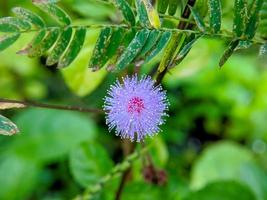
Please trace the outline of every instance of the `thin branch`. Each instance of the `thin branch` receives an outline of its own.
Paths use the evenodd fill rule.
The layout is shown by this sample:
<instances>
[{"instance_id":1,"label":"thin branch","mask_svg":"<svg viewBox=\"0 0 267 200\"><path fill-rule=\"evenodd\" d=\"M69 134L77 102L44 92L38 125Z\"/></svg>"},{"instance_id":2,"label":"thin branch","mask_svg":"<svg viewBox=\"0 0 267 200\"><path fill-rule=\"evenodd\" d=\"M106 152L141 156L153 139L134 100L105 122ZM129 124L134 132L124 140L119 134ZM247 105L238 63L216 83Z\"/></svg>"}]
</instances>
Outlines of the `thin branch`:
<instances>
[{"instance_id":1,"label":"thin branch","mask_svg":"<svg viewBox=\"0 0 267 200\"><path fill-rule=\"evenodd\" d=\"M18 104L22 105L26 107L34 107L50 109L60 110L75 111L87 113L104 113L104 111L100 109L87 108L75 106L56 105L54 105L42 103L30 101L22 101L16 100L4 99L0 99L0 104L3 103Z\"/></svg>"}]
</instances>

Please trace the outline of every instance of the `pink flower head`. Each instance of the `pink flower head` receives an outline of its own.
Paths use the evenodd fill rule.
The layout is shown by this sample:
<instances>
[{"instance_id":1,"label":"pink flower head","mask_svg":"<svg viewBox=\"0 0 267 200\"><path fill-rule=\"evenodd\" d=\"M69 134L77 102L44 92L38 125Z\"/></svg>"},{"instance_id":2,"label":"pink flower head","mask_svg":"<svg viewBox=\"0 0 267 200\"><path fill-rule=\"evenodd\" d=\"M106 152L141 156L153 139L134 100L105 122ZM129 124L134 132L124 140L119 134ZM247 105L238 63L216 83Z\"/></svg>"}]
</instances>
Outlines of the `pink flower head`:
<instances>
[{"instance_id":1,"label":"pink flower head","mask_svg":"<svg viewBox=\"0 0 267 200\"><path fill-rule=\"evenodd\" d=\"M166 111L168 108L168 102L166 96L166 92L162 90L162 86L154 86L155 82L148 76L143 77L140 81L135 74L135 76L123 78L123 83L121 83L117 80L115 84L111 86L110 90L108 92L108 96L105 97L104 110L106 113L106 122L109 127L109 131L115 129L117 135L119 135L123 138L128 138L132 141L137 140L138 142L144 139L147 135L152 136L158 133L160 130L159 126L164 123L163 117L167 115Z\"/></svg>"}]
</instances>

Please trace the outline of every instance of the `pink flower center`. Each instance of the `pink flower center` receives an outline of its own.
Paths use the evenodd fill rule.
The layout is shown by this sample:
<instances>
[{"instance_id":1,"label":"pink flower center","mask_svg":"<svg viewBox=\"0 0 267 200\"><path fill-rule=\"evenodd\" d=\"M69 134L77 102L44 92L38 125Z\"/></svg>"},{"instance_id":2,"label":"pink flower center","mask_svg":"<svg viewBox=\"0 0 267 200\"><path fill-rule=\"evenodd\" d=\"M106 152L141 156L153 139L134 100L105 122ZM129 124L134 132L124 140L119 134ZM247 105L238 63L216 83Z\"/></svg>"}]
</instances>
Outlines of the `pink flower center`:
<instances>
[{"instance_id":1,"label":"pink flower center","mask_svg":"<svg viewBox=\"0 0 267 200\"><path fill-rule=\"evenodd\" d=\"M128 104L127 111L132 114L135 113L136 113L140 114L145 107L144 108L144 104L143 99L142 99L138 97L135 97L131 98Z\"/></svg>"}]
</instances>

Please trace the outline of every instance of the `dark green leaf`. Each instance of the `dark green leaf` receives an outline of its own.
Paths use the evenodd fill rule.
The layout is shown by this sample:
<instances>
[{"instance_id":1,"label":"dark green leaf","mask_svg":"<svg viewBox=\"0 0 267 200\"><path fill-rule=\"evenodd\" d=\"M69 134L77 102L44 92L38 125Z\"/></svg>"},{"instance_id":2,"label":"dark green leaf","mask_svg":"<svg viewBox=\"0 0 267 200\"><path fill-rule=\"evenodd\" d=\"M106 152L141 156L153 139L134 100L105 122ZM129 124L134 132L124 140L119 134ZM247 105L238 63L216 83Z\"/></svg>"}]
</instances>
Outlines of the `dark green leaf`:
<instances>
[{"instance_id":1,"label":"dark green leaf","mask_svg":"<svg viewBox=\"0 0 267 200\"><path fill-rule=\"evenodd\" d=\"M46 31L47 30L43 29L39 31L28 45L22 49L17 52L17 54L27 55L31 54L31 51L35 51L35 49L42 41L46 35Z\"/></svg>"},{"instance_id":2,"label":"dark green leaf","mask_svg":"<svg viewBox=\"0 0 267 200\"><path fill-rule=\"evenodd\" d=\"M135 0L136 4L137 11L139 19L139 20L142 26L149 27L150 27L150 23L146 9L145 5L142 0Z\"/></svg>"},{"instance_id":3,"label":"dark green leaf","mask_svg":"<svg viewBox=\"0 0 267 200\"><path fill-rule=\"evenodd\" d=\"M102 29L99 36L95 46L93 52L89 65L89 68L94 68L92 69L97 70L104 66L103 57L106 53L107 48L110 42L110 41L112 34L112 29L109 27L107 27Z\"/></svg>"},{"instance_id":4,"label":"dark green leaf","mask_svg":"<svg viewBox=\"0 0 267 200\"><path fill-rule=\"evenodd\" d=\"M121 11L126 21L132 25L133 27L135 24L135 17L134 13L131 8L127 1L125 0L115 0L115 4Z\"/></svg>"},{"instance_id":5,"label":"dark green leaf","mask_svg":"<svg viewBox=\"0 0 267 200\"><path fill-rule=\"evenodd\" d=\"M267 54L267 43L262 45L261 46L259 52L259 56L266 56Z\"/></svg>"},{"instance_id":6,"label":"dark green leaf","mask_svg":"<svg viewBox=\"0 0 267 200\"><path fill-rule=\"evenodd\" d=\"M177 0L169 0L169 6L168 11L169 15L174 15L175 14L178 7L178 5L179 1Z\"/></svg>"},{"instance_id":7,"label":"dark green leaf","mask_svg":"<svg viewBox=\"0 0 267 200\"><path fill-rule=\"evenodd\" d=\"M68 27L64 29L60 36L59 40L57 41L56 45L51 52L48 57L45 64L49 66L54 64L57 63L67 47L71 39L72 33L72 28L70 27Z\"/></svg>"},{"instance_id":8,"label":"dark green leaf","mask_svg":"<svg viewBox=\"0 0 267 200\"><path fill-rule=\"evenodd\" d=\"M221 25L221 14L222 16L221 11L222 13L221 8L221 0L209 0L208 4L209 6L210 23L210 27L214 33L216 33L220 31Z\"/></svg>"},{"instance_id":9,"label":"dark green leaf","mask_svg":"<svg viewBox=\"0 0 267 200\"><path fill-rule=\"evenodd\" d=\"M201 35L197 35L199 36L194 36L196 37L184 45L180 51L179 52L176 58L175 57L175 62L176 66L178 64L184 59L191 49L194 43L201 37L203 36Z\"/></svg>"},{"instance_id":10,"label":"dark green leaf","mask_svg":"<svg viewBox=\"0 0 267 200\"><path fill-rule=\"evenodd\" d=\"M5 22L5 23L14 25L23 30L29 30L31 27L31 25L26 21L22 19L13 17L7 17L0 19L0 24L1 22Z\"/></svg>"},{"instance_id":11,"label":"dark green leaf","mask_svg":"<svg viewBox=\"0 0 267 200\"><path fill-rule=\"evenodd\" d=\"M71 42L67 50L64 54L60 59L58 65L59 68L65 67L69 65L77 56L80 51L81 50L84 43L85 38L86 34L86 28L82 27L80 27L76 29L75 33Z\"/></svg>"},{"instance_id":12,"label":"dark green leaf","mask_svg":"<svg viewBox=\"0 0 267 200\"><path fill-rule=\"evenodd\" d=\"M233 53L234 52L236 47L238 46L239 40L233 40L229 45L225 51L224 51L223 55L220 60L219 65L221 68Z\"/></svg>"},{"instance_id":13,"label":"dark green leaf","mask_svg":"<svg viewBox=\"0 0 267 200\"><path fill-rule=\"evenodd\" d=\"M243 33L245 28L245 24L247 19L247 0L235 0L234 13L233 31L237 37L243 36L242 35Z\"/></svg>"},{"instance_id":14,"label":"dark green leaf","mask_svg":"<svg viewBox=\"0 0 267 200\"><path fill-rule=\"evenodd\" d=\"M168 7L169 1L170 0L158 0L158 7L157 8L159 13L164 14L166 11Z\"/></svg>"},{"instance_id":15,"label":"dark green leaf","mask_svg":"<svg viewBox=\"0 0 267 200\"><path fill-rule=\"evenodd\" d=\"M106 50L106 52L103 58L102 59L102 65L105 65L107 61L113 57L115 55L119 48L125 35L125 29L121 28L117 28L119 29L114 30L110 40L110 42Z\"/></svg>"},{"instance_id":16,"label":"dark green leaf","mask_svg":"<svg viewBox=\"0 0 267 200\"><path fill-rule=\"evenodd\" d=\"M250 189L250 188L246 186L241 183L234 181L220 181L212 183L211 183L206 186L202 189L198 191L190 193L184 200L234 200L238 199L247 200L256 200L256 198L254 194Z\"/></svg>"},{"instance_id":17,"label":"dark green leaf","mask_svg":"<svg viewBox=\"0 0 267 200\"><path fill-rule=\"evenodd\" d=\"M7 35L0 37L0 51L2 51L9 47L11 45L19 38L20 34L19 33L15 33L13 34Z\"/></svg>"},{"instance_id":18,"label":"dark green leaf","mask_svg":"<svg viewBox=\"0 0 267 200\"><path fill-rule=\"evenodd\" d=\"M194 19L200 31L205 32L206 29L205 24L203 20L197 11L197 10L190 6L190 9Z\"/></svg>"},{"instance_id":19,"label":"dark green leaf","mask_svg":"<svg viewBox=\"0 0 267 200\"><path fill-rule=\"evenodd\" d=\"M158 43L155 47L153 51L146 57L145 62L146 63L148 62L161 52L166 46L168 43L172 35L172 33L170 32L164 32L160 38L159 42Z\"/></svg>"},{"instance_id":20,"label":"dark green leaf","mask_svg":"<svg viewBox=\"0 0 267 200\"><path fill-rule=\"evenodd\" d=\"M45 27L45 23L44 22L41 18L42 17L40 17L34 13L26 9L20 7L16 7L12 9L13 13L20 18L21 18L25 20L38 27Z\"/></svg>"},{"instance_id":21,"label":"dark green leaf","mask_svg":"<svg viewBox=\"0 0 267 200\"><path fill-rule=\"evenodd\" d=\"M0 116L0 135L6 135L10 136L15 134L19 132L18 128L17 127L12 121L5 117L1 115Z\"/></svg>"},{"instance_id":22,"label":"dark green leaf","mask_svg":"<svg viewBox=\"0 0 267 200\"><path fill-rule=\"evenodd\" d=\"M7 18L4 18L0 19L0 32L19 32L19 28L15 25L11 23L7 20L5 19Z\"/></svg>"},{"instance_id":23,"label":"dark green leaf","mask_svg":"<svg viewBox=\"0 0 267 200\"><path fill-rule=\"evenodd\" d=\"M35 5L36 5L46 12L50 15L54 17L58 22L63 24L64 25L70 25L71 23L71 19L64 10L63 10L55 4L48 3L50 4L44 3L35 3Z\"/></svg>"},{"instance_id":24,"label":"dark green leaf","mask_svg":"<svg viewBox=\"0 0 267 200\"><path fill-rule=\"evenodd\" d=\"M148 38L145 44L140 53L140 56L145 56L145 54L147 54L157 43L157 42L159 39L161 35L161 31L157 30L152 30L150 33Z\"/></svg>"},{"instance_id":25,"label":"dark green leaf","mask_svg":"<svg viewBox=\"0 0 267 200\"><path fill-rule=\"evenodd\" d=\"M96 143L90 142L85 142L87 143L83 143L74 149L72 151L70 155L70 169L75 179L81 186L86 187L93 185L102 177L109 173L111 170L113 166L113 162L112 161L103 147Z\"/></svg>"},{"instance_id":26,"label":"dark green leaf","mask_svg":"<svg viewBox=\"0 0 267 200\"><path fill-rule=\"evenodd\" d=\"M147 39L149 35L149 30L145 29L142 30L138 32L137 33L134 38L119 59L116 65L117 69L120 70L124 69L125 67L131 63L138 54L146 42Z\"/></svg>"},{"instance_id":27,"label":"dark green leaf","mask_svg":"<svg viewBox=\"0 0 267 200\"><path fill-rule=\"evenodd\" d=\"M43 55L46 52L54 45L60 33L60 29L58 28L51 28L51 29L47 31L47 33L45 37L41 42L42 43L38 44L35 48L32 48L28 55L30 56L28 57L35 57Z\"/></svg>"},{"instance_id":28,"label":"dark green leaf","mask_svg":"<svg viewBox=\"0 0 267 200\"><path fill-rule=\"evenodd\" d=\"M259 13L263 4L263 0L254 0L251 6L249 14L248 20L245 31L245 35L248 39L252 39L254 36L256 32L258 26L259 20Z\"/></svg>"}]
</instances>

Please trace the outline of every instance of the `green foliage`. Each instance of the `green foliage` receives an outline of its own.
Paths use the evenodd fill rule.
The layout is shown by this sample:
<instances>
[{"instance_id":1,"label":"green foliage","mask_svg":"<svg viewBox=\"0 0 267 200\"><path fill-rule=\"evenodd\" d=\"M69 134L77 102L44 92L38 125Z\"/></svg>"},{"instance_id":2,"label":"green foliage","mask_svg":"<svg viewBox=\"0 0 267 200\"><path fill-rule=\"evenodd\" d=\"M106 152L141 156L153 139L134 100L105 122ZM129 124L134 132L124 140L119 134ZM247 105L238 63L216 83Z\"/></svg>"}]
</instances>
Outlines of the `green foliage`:
<instances>
[{"instance_id":1,"label":"green foliage","mask_svg":"<svg viewBox=\"0 0 267 200\"><path fill-rule=\"evenodd\" d=\"M16 125L7 118L1 115L0 116L0 134L3 135L11 135L15 134L19 131Z\"/></svg>"}]
</instances>

